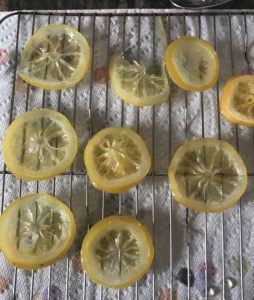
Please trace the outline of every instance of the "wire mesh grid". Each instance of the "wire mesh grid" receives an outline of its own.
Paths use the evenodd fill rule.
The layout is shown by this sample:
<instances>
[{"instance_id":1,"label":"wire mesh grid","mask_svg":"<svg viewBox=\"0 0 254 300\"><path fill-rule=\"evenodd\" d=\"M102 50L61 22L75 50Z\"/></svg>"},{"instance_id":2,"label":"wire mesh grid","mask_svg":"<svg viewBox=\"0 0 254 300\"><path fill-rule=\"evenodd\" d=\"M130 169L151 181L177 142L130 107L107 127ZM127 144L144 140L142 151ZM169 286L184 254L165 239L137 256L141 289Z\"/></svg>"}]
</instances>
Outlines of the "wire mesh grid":
<instances>
[{"instance_id":1,"label":"wire mesh grid","mask_svg":"<svg viewBox=\"0 0 254 300\"><path fill-rule=\"evenodd\" d=\"M89 138L102 127L112 125L129 126L129 120L124 116L130 108L135 116L135 121L130 125L143 136L149 147L152 155L153 166L145 181L127 193L112 198L108 193L96 191L91 185L85 171L78 160L70 170L50 181L48 189L43 182L29 183L14 178L3 163L1 174L1 213L10 200L29 192L49 192L68 204L76 218L82 219L79 226L80 235L84 236L91 226L109 214L133 214L147 226L152 234L155 247L155 257L152 269L144 279L127 289L115 291L94 285L86 275L75 275L70 264L72 253L55 265L38 272L33 271L28 279L23 279L21 271L6 264L3 268L7 269L12 279L13 294L15 299L35 299L35 295L42 285L46 286L45 299L55 299L51 288L61 281L64 299L139 299L165 299L161 296L167 294L168 299L174 299L174 289L180 285L177 276L178 266L186 267L188 273L186 286L181 286L180 299L208 299L214 292L218 299L250 299L249 294L245 297L245 290L250 284L245 277L247 271L245 267L244 248L251 236L243 236L243 225L246 212L251 212L252 203L243 208L243 199L228 212L210 215L206 214L197 214L179 205L174 201L168 185L166 166L156 168L156 164L160 158L160 151L169 163L174 150L182 143L192 138L191 128L195 125L195 119L189 116L190 106L195 105L199 111L200 126L196 125L199 137L211 135L231 142L243 156L253 148L253 131L248 128L247 139L242 136L247 133L240 127L231 125L221 119L219 112L219 100L221 88L224 82L222 77L211 92L195 93L195 99L188 94L173 87L169 101L160 107L140 108L130 107L119 99L118 115L112 118L110 98L110 86L107 79L102 99L105 107L100 117L104 120L99 122L96 113L96 102L94 91L95 52L103 49L96 49L97 19L102 17L106 35L105 56L105 66L108 67L111 47L111 33L116 25L114 18L120 18L120 48L123 53L126 49L130 32L126 25L127 19L134 18L136 22L135 34L137 45L136 61L142 58L142 19L151 18L151 34L152 60L156 61L156 17L161 16L165 25L169 43L178 35L192 34L191 24L196 27L196 35L204 38L202 18L209 18L210 41L219 54L226 50L230 68L225 76L229 76L237 72L235 51L239 40L234 39L234 31L238 29L232 26L232 18L240 19L243 31L241 37L243 64L248 72L252 71L249 55L249 28L253 23L253 15L249 12L209 12L188 13L171 12L163 14L91 13L57 13L17 12L4 18L0 24L2 28L10 19L14 19L13 33L16 41L13 45L14 59L11 75L12 84L6 110L8 114L8 121L5 128L11 123L17 113L18 84L17 65L22 48L21 41L24 25L30 19L31 25L30 36L40 24L38 20L43 17L43 24L59 22L58 16L66 24L75 18L75 26L80 30L83 23L89 18L90 38L92 58L90 74L87 78L86 116L81 114L78 102L80 96L79 90L84 81L77 85L68 96L68 101L73 103L72 110L68 110L67 103L62 101L64 91L55 92L53 105L49 103L48 91L42 90L38 107L52 107L66 114L71 120L75 129L79 123L87 125ZM199 260L204 262L204 270L205 285L198 297L193 291L190 274L197 264L194 258L196 249L195 238L200 245L202 256ZM233 258L238 258L238 271L235 277L238 284L234 289L234 294L227 290L227 281L230 275L229 261L232 251L228 249L229 239L234 240ZM209 281L208 266L211 261L216 260L219 281L218 290ZM32 88L28 85L23 94L23 112L34 108L31 92ZM209 127L210 123L206 124L209 113L209 101L213 101L216 118L216 130L211 134ZM161 112L165 113L166 121L163 128L158 127L158 116ZM201 233L192 225L194 217L201 219L198 227L202 227ZM227 41L221 41L221 26L228 32ZM250 181L253 174L251 159L247 158L248 162ZM181 109L185 118L177 121L177 109ZM160 140L162 134L167 138L163 141L164 153L157 145L162 146ZM220 248L220 255L216 258L214 248ZM219 224L216 234L212 226L215 222ZM233 215L237 217L231 223L226 221ZM178 31L171 30L177 22ZM40 272L46 272L46 277L41 277ZM253 260L253 254L249 253L251 264ZM176 131L181 133L176 140ZM71 286L76 283L75 292ZM145 121L148 117L150 128ZM27 286L25 294L21 291ZM80 246L80 241L76 239L76 243ZM82 119L88 119L87 124ZM228 48L223 44L227 42ZM172 123L178 122L176 126Z\"/></svg>"}]
</instances>

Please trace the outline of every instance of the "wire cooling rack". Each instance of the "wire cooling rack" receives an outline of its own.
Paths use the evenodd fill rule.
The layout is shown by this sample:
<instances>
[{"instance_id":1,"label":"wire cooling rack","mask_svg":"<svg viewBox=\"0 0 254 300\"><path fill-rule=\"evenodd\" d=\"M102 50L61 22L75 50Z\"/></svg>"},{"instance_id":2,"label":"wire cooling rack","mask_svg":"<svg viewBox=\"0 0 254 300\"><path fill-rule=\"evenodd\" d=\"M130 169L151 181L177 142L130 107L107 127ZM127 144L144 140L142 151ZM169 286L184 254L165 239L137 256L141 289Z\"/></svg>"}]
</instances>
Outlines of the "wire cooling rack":
<instances>
[{"instance_id":1,"label":"wire cooling rack","mask_svg":"<svg viewBox=\"0 0 254 300\"><path fill-rule=\"evenodd\" d=\"M121 36L120 47L123 53L127 47L127 37L129 33L126 24L128 19L135 18L136 24L135 32L137 43L137 60L141 59L143 35L142 20L150 17L152 24L150 33L153 53L151 60L155 61L156 35L155 20L159 15L165 24L169 42L177 35L189 34L192 29L190 24L195 24L197 36L203 37L202 18L209 18L210 41L219 53L225 54L229 63L226 77L239 71L239 64L234 51L240 48L242 63L246 73L252 71L249 54L251 43L249 36L254 16L252 12L236 11L179 12L171 11L164 13L103 13L15 12L3 18L0 23L0 32L5 29L10 21L13 31L12 36L15 42L10 50L13 54L13 63L10 73L9 97L6 106L6 111L2 112L7 119L6 128L17 114L17 100L20 89L17 68L23 45L21 41L25 24L29 21L32 25L28 37L34 32L38 20L43 18L44 23L53 23L58 16L63 24L75 18L78 30L87 17L90 21L90 40L92 51L92 60L90 74L87 80L86 116L81 116L78 101L81 96L79 92L82 82L74 88L68 98L72 104L72 110L68 110L68 103L63 101L65 91L55 91L55 103L51 106L47 91L43 90L40 95L41 99L37 107L52 107L66 114L71 120L75 128L80 124L87 124L89 137L105 125L129 126L125 115L130 109L135 117L135 121L131 126L144 137L151 151L153 163L152 170L144 181L128 193L114 197L106 193L95 190L91 185L84 169L79 160L70 170L50 181L50 188L46 187L43 182L27 183L14 178L2 162L1 179L1 213L10 200L29 192L46 192L51 193L68 204L72 210L76 219L82 220L77 227L82 238L91 225L110 214L133 214L145 224L152 234L155 247L155 260L150 272L144 279L127 289L115 291L94 285L85 274L75 274L71 263L72 253L55 265L40 271L32 271L31 276L24 278L22 271L11 267L7 262L1 266L1 272L6 271L10 279L13 299L37 299L41 287L46 287L42 299L57 299L51 291L57 284L61 284L62 299L173 299L176 288L180 299L207 299L213 295L217 299L250 299L249 290L253 289L253 282L247 279L246 263L244 254L248 255L252 267L254 260L254 255L245 251L251 240L251 234L243 234L243 228L248 223L247 214L251 218L254 207L250 202L247 207L243 199L228 212L213 214L197 214L181 206L173 200L168 184L167 175L167 167L174 150L181 144L192 137L191 129L198 131L197 135L201 137L212 135L221 139L229 140L249 163L249 182L254 174L252 159L245 154L253 150L253 130L228 124L220 116L218 107L221 88L226 80L221 78L211 92L195 93L195 98L173 87L169 102L159 107L141 108L131 107L121 102L117 114L112 117L110 98L110 89L107 79L102 97L104 109L101 113L102 122L98 124L94 87L95 55L96 51L106 52L105 68L109 63L111 35L114 29L116 16L121 20ZM186 284L179 283L177 275L180 266L186 268L189 276L197 266L197 252L200 262L204 261L204 289L198 293L193 290L191 277L187 276ZM102 17L106 36L106 48L96 49L97 19ZM35 107L32 96L33 89L28 84L23 91L23 112ZM234 279L237 284L233 292L229 291L228 283L232 279L229 260L233 257L238 263ZM209 266L211 260L217 262L217 283L210 283ZM213 103L216 126L212 134L209 121L209 100ZM240 41L233 37L238 27L231 27L235 18L240 19L242 31ZM199 109L199 125L195 125L196 120L190 116L192 104ZM158 118L159 114L166 114L164 128L158 128ZM222 31L228 31L227 41L221 41L220 36ZM178 117L177 110L182 111L184 117L175 125ZM162 154L167 162L157 167ZM158 144L165 149L165 153L159 153ZM166 142L159 143L163 133L166 137ZM200 219L199 225L195 227L194 217ZM150 119L150 128L145 124L144 119ZM179 132L181 137L175 143L175 137ZM172 29L177 22L178 33ZM232 239L234 247L229 249ZM80 247L80 241L76 238L76 242ZM6 299L3 293L0 298ZM212 224L217 224L215 230ZM86 117L88 122L82 121Z\"/></svg>"}]
</instances>

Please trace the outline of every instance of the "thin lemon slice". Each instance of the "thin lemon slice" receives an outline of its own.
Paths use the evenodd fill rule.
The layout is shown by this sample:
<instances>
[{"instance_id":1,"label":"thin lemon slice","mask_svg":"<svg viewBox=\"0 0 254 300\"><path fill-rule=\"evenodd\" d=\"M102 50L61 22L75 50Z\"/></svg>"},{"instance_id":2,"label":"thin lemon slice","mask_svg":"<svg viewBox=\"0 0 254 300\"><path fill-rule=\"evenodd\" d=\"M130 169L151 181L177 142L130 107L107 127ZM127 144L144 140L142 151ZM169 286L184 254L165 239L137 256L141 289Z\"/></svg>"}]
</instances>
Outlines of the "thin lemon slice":
<instances>
[{"instance_id":1,"label":"thin lemon slice","mask_svg":"<svg viewBox=\"0 0 254 300\"><path fill-rule=\"evenodd\" d=\"M176 152L173 157L168 170L169 180L170 184L175 200L187 207L198 211L211 212L217 212L226 210L235 204L240 198L245 191L247 184L247 171L243 161L233 146L226 142L210 138L204 138L191 141L181 146Z\"/></svg>"},{"instance_id":2,"label":"thin lemon slice","mask_svg":"<svg viewBox=\"0 0 254 300\"><path fill-rule=\"evenodd\" d=\"M111 59L109 71L109 74L112 86L117 96L126 102L133 105L140 106L157 105L168 100L169 93L170 91L167 76L165 70L164 64L152 66L147 68L143 62L139 63L135 61L131 64L122 56L115 55Z\"/></svg>"},{"instance_id":3,"label":"thin lemon slice","mask_svg":"<svg viewBox=\"0 0 254 300\"><path fill-rule=\"evenodd\" d=\"M75 235L76 228L74 219L72 214L68 207L56 198L46 194L30 194L13 201L5 210L0 218L0 241L1 249L8 261L18 268L29 269L37 269L45 267L54 263L66 254L71 246Z\"/></svg>"},{"instance_id":4,"label":"thin lemon slice","mask_svg":"<svg viewBox=\"0 0 254 300\"><path fill-rule=\"evenodd\" d=\"M217 81L219 73L219 63L217 55L213 47L207 42L199 38L188 36L184 36L171 43L167 48L165 54L165 61L170 78L181 88L188 91L203 91L212 87Z\"/></svg>"},{"instance_id":5,"label":"thin lemon slice","mask_svg":"<svg viewBox=\"0 0 254 300\"><path fill-rule=\"evenodd\" d=\"M137 184L146 176L149 171L151 163L150 155L146 145L140 136L130 128L115 127L113 128L107 128L100 131L90 140L85 149L84 156L84 160L90 180L95 187L102 190L113 193L120 193L126 191L131 187Z\"/></svg>"},{"instance_id":6,"label":"thin lemon slice","mask_svg":"<svg viewBox=\"0 0 254 300\"><path fill-rule=\"evenodd\" d=\"M82 246L82 250L81 254L83 267L87 274L95 283L103 285L107 287L118 289L127 287L142 278L149 269L152 263L154 254L154 249L151 237L147 229L141 223L131 216L111 216L102 220L93 226L84 239Z\"/></svg>"},{"instance_id":7,"label":"thin lemon slice","mask_svg":"<svg viewBox=\"0 0 254 300\"><path fill-rule=\"evenodd\" d=\"M76 155L78 146L77 137L75 131L66 117L57 111L46 109L39 109L24 113L16 118L8 128L3 140L3 149L4 161L11 172L17 177L29 180L42 180L51 178L63 172L69 168L73 161Z\"/></svg>"},{"instance_id":8,"label":"thin lemon slice","mask_svg":"<svg viewBox=\"0 0 254 300\"><path fill-rule=\"evenodd\" d=\"M231 122L234 123L254 127L254 75L243 75L239 76L236 76L229 79L226 84L223 90L220 103L220 110L223 116Z\"/></svg>"},{"instance_id":9,"label":"thin lemon slice","mask_svg":"<svg viewBox=\"0 0 254 300\"><path fill-rule=\"evenodd\" d=\"M53 24L39 28L29 40L26 44L22 54L20 64L18 70L21 78L32 85L46 89L61 89L71 87L73 86L83 78L89 67L90 63L90 49L87 41L83 35L74 28L68 25L61 25Z\"/></svg>"}]
</instances>

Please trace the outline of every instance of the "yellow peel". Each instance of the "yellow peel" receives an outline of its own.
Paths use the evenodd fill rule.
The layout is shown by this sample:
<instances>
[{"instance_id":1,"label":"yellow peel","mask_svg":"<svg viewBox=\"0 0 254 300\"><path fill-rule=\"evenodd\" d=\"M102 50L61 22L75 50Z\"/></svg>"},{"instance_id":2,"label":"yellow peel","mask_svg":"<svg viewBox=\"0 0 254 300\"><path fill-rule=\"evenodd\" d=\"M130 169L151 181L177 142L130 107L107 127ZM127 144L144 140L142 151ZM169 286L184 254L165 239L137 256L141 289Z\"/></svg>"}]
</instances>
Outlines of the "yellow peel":
<instances>
[{"instance_id":1,"label":"yellow peel","mask_svg":"<svg viewBox=\"0 0 254 300\"><path fill-rule=\"evenodd\" d=\"M1 250L10 263L19 268L30 270L39 269L51 265L64 256L68 251L72 244L75 235L76 227L73 215L67 206L57 199L47 194L29 194L13 201L4 211L0 219L0 227L1 231L0 238ZM57 244L50 250L38 253L23 252L17 245L17 237L14 239L13 233L16 222L22 222L18 219L21 218L25 208L26 209L35 203L36 200L39 203L44 207L49 207L56 213L61 213L62 216L65 223L65 230L62 234L61 242ZM29 223L26 218L26 226L29 227ZM22 233L19 233L18 237L22 236ZM47 223L48 229L50 223ZM38 214L42 213L41 209ZM16 228L15 234L18 232ZM32 220L30 225L32 226ZM40 225L38 228L41 229Z\"/></svg>"},{"instance_id":2,"label":"yellow peel","mask_svg":"<svg viewBox=\"0 0 254 300\"><path fill-rule=\"evenodd\" d=\"M121 56L114 55L110 60L109 77L110 75L111 84L117 96L129 104L137 106L159 105L163 102L167 101L169 96L170 90L167 77L165 70L164 63L159 66L161 74L160 75L150 74L149 73L144 63L142 62L135 62L132 64L129 63Z\"/></svg>"},{"instance_id":3,"label":"yellow peel","mask_svg":"<svg viewBox=\"0 0 254 300\"><path fill-rule=\"evenodd\" d=\"M68 169L74 160L78 149L78 140L74 129L67 118L57 111L46 109L39 109L37 110L29 111L17 117L8 128L3 139L3 152L4 160L8 168L16 177L28 180L43 180L52 178ZM65 140L66 145L51 146L51 140L57 139L56 138ZM43 121L46 128L43 129L42 126ZM50 159L52 159L51 163L49 166ZM38 163L37 168L34 165Z\"/></svg>"},{"instance_id":4,"label":"yellow peel","mask_svg":"<svg viewBox=\"0 0 254 300\"><path fill-rule=\"evenodd\" d=\"M254 98L253 89L248 89L248 85L254 85L254 75L243 75L239 76L235 76L229 79L224 87L221 98L220 103L220 111L223 116L229 121L236 124L254 127L254 109L252 109L254 106ZM239 107L244 105L247 110L248 107L251 113L247 113L247 112L243 110L239 111ZM244 90L242 93L239 89L241 84ZM236 99L234 98L238 98L236 106Z\"/></svg>"},{"instance_id":5,"label":"yellow peel","mask_svg":"<svg viewBox=\"0 0 254 300\"><path fill-rule=\"evenodd\" d=\"M168 73L171 79L181 88L188 91L203 91L212 88L218 79L219 73L219 62L217 54L212 46L207 42L199 38L188 36L184 36L169 44L165 53L165 60Z\"/></svg>"},{"instance_id":6,"label":"yellow peel","mask_svg":"<svg viewBox=\"0 0 254 300\"><path fill-rule=\"evenodd\" d=\"M147 272L152 264L154 253L154 249L151 237L148 231L144 226L144 225L134 218L130 216L111 216L102 220L93 226L85 237L83 241L81 253L83 267L90 279L96 283L107 287L116 289L125 288L142 278ZM134 239L138 242L136 244L139 261L135 266L126 264L127 268L127 271L120 273L113 270L109 272L105 269L101 268L101 264L98 260L98 254L96 254L96 248L100 248L100 244L104 236L107 236L112 229L116 232L127 231L130 233L130 241ZM112 240L114 248L117 244L117 240Z\"/></svg>"},{"instance_id":7,"label":"yellow peel","mask_svg":"<svg viewBox=\"0 0 254 300\"><path fill-rule=\"evenodd\" d=\"M243 161L233 146L223 141L210 138L204 138L191 141L179 147L175 153L170 163L168 171L169 181L172 192L176 201L185 206L197 211L208 212L218 212L226 210L235 204L245 192L247 184L247 170Z\"/></svg>"},{"instance_id":8,"label":"yellow peel","mask_svg":"<svg viewBox=\"0 0 254 300\"><path fill-rule=\"evenodd\" d=\"M74 86L84 77L90 65L91 55L88 43L84 36L74 28L65 24L51 24L39 28L27 42L23 51L18 69L20 77L25 81L32 85L45 89L49 89L53 90L67 88Z\"/></svg>"},{"instance_id":9,"label":"yellow peel","mask_svg":"<svg viewBox=\"0 0 254 300\"><path fill-rule=\"evenodd\" d=\"M84 154L84 160L89 178L93 185L97 188L112 193L121 193L126 191L133 186L139 183L146 175L149 171L151 163L151 159L147 147L141 137L135 132L132 129L119 127L115 127L111 128L106 128L100 131L90 140L85 149Z\"/></svg>"}]
</instances>

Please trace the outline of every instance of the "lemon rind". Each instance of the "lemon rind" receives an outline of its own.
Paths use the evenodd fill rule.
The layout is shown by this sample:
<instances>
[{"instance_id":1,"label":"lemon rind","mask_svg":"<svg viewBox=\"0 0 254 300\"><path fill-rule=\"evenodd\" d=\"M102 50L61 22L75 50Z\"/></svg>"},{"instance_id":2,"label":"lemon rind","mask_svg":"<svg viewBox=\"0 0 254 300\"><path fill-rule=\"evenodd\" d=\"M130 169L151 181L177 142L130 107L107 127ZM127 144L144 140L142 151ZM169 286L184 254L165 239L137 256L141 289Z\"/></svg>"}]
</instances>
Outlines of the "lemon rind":
<instances>
[{"instance_id":1,"label":"lemon rind","mask_svg":"<svg viewBox=\"0 0 254 300\"><path fill-rule=\"evenodd\" d=\"M109 288L118 289L126 288L142 278L149 270L152 264L154 256L154 248L151 236L149 232L145 226L132 216L110 216L105 218L94 225L85 237L82 244L81 251L82 264L85 271L90 279L97 284L102 285ZM99 230L105 229L108 222L118 222L118 221L130 223L137 225L144 234L146 238L148 246L149 252L147 262L140 273L136 275L129 281L122 284L114 285L106 284L102 281L97 279L89 266L89 262L86 254L89 248L90 242Z\"/></svg>"},{"instance_id":2,"label":"lemon rind","mask_svg":"<svg viewBox=\"0 0 254 300\"><path fill-rule=\"evenodd\" d=\"M28 194L18 198L12 201L8 207L4 211L0 218L0 228L4 227L1 226L4 219L8 217L8 212L17 204L28 198L37 196L46 197L52 202L63 208L68 218L70 231L70 235L69 239L64 248L59 247L60 251L53 257L43 262L38 262L38 264L28 263L30 262L24 263L21 258L21 262L18 257L14 257L9 253L10 251L5 248L9 246L4 243L0 242L1 246L1 250L8 261L13 265L19 268L29 270L40 269L51 265L66 255L70 248L72 244L75 237L76 227L74 217L68 206L56 198L48 194ZM0 236L0 240L2 239Z\"/></svg>"},{"instance_id":3,"label":"lemon rind","mask_svg":"<svg viewBox=\"0 0 254 300\"><path fill-rule=\"evenodd\" d=\"M238 153L233 146L226 142L212 138L204 138L202 139L193 140L179 147L176 151L173 158L170 163L168 170L168 174L170 187L175 200L179 203L187 207L196 211L203 212L213 213L225 211L237 203L246 190L247 184L247 169L242 159ZM217 143L219 142L225 144L227 148L231 150L235 157L237 157L238 162L241 166L243 171L243 179L241 187L233 198L227 201L225 205L219 207L215 207L214 205L207 206L189 198L184 197L178 189L178 185L175 176L176 163L174 159L178 155L185 152L184 148L188 147L188 143L197 143L201 140L205 140L207 142Z\"/></svg>"},{"instance_id":4,"label":"lemon rind","mask_svg":"<svg viewBox=\"0 0 254 300\"><path fill-rule=\"evenodd\" d=\"M250 80L254 83L254 75L250 75L246 74L247 75L234 76L229 79L226 83L223 90L221 97L220 104L220 111L222 115L224 118L232 123L245 126L254 127L254 117L253 119L246 117L245 119L244 115L239 113L235 111L234 110L230 103L231 103L233 96L237 83Z\"/></svg>"},{"instance_id":5,"label":"lemon rind","mask_svg":"<svg viewBox=\"0 0 254 300\"><path fill-rule=\"evenodd\" d=\"M30 38L25 45L23 52L21 56L21 60L20 64L21 64L23 59L23 55L25 52L25 50L31 46L33 42L33 37L41 31L45 30L45 28L64 28L69 31L73 32L76 36L78 36L83 45L82 46L82 51L85 50L86 59L83 60L83 66L76 75L76 76L72 78L71 82L67 83L62 83L54 84L56 83L51 83L48 81L38 80L23 73L19 70L19 75L23 80L32 85L43 89L52 90L56 90L68 88L75 86L85 75L87 72L90 66L91 60L91 51L88 43L85 37L76 29L66 24L52 24L48 25L45 25L39 28Z\"/></svg>"},{"instance_id":6,"label":"lemon rind","mask_svg":"<svg viewBox=\"0 0 254 300\"><path fill-rule=\"evenodd\" d=\"M137 106L139 107L148 106L159 105L164 102L168 101L168 100L170 93L170 88L168 83L167 88L164 88L164 92L155 96L143 97L142 98L135 95L131 94L127 91L123 90L125 89L120 88L119 77L115 69L116 69L115 65L117 60L119 59L119 56L115 55L110 59L109 75L111 84L114 91L117 96L122 100L131 105ZM169 82L168 81L164 65L162 65L162 73L161 77L164 77L165 81Z\"/></svg>"},{"instance_id":7,"label":"lemon rind","mask_svg":"<svg viewBox=\"0 0 254 300\"><path fill-rule=\"evenodd\" d=\"M219 60L216 52L212 46L212 45L205 41L196 37L188 36L184 36L169 44L168 46L165 53L165 60L168 73L170 77L176 85L187 91L197 92L201 92L209 89L213 87L217 81L219 76ZM214 61L215 66L215 70L213 75L209 83L202 85L198 86L196 85L194 86L189 84L183 81L181 77L177 71L172 60L173 54L173 53L179 45L183 43L190 41L200 43L210 52L211 56L211 57Z\"/></svg>"},{"instance_id":8,"label":"lemon rind","mask_svg":"<svg viewBox=\"0 0 254 300\"><path fill-rule=\"evenodd\" d=\"M129 128L119 127L112 127L110 128L105 128L98 132L88 143L85 149L84 154L84 161L90 181L96 188L107 192L119 194L128 190L132 187L136 185L144 179L149 171L151 166L151 159L148 148L141 137L133 130ZM142 165L142 172L136 173L128 178L124 178L118 179L112 181L103 179L96 171L96 168L93 162L92 155L93 148L95 142L99 141L104 135L105 137L106 132L112 132L112 130L119 131L124 131L136 141L140 151L142 152L142 163L146 163Z\"/></svg>"},{"instance_id":9,"label":"lemon rind","mask_svg":"<svg viewBox=\"0 0 254 300\"><path fill-rule=\"evenodd\" d=\"M39 181L44 180L51 179L67 170L71 165L75 159L78 149L78 139L76 133L69 120L62 114L56 111L49 109L38 109L26 112L18 116L11 124L7 129L2 144L4 161L6 165L12 174L16 177L21 179L30 180L35 180ZM36 170L30 173L26 170L22 171L22 168L17 169L16 165L9 156L9 152L11 140L11 133L16 127L15 121L24 119L24 114L33 112L35 111L47 112L53 114L60 114L62 119L65 123L66 127L70 133L73 139L72 143L73 149L72 155L71 155L69 160L66 164L58 166L57 170L53 171L49 173L45 171L44 174L40 169L36 175Z\"/></svg>"}]
</instances>

